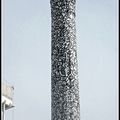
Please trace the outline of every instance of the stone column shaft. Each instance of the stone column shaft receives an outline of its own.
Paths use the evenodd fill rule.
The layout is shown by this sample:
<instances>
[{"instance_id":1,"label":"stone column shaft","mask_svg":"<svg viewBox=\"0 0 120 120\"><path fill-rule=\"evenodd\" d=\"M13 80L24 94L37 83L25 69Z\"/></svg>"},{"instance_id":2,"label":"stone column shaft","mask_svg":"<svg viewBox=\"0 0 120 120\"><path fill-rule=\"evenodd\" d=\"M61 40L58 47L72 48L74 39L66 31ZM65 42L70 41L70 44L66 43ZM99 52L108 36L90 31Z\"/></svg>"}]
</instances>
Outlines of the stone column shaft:
<instances>
[{"instance_id":1,"label":"stone column shaft","mask_svg":"<svg viewBox=\"0 0 120 120\"><path fill-rule=\"evenodd\" d=\"M52 39L51 44L51 62L52 66L51 71L51 97L52 105L51 103L52 120L80 120L80 113L79 96L79 92L78 73L77 59L76 42L76 36L75 17L75 5L76 1L74 0L52 0L50 1L51 5L51 21L52 19L51 31L52 35L51 36Z\"/></svg>"}]
</instances>

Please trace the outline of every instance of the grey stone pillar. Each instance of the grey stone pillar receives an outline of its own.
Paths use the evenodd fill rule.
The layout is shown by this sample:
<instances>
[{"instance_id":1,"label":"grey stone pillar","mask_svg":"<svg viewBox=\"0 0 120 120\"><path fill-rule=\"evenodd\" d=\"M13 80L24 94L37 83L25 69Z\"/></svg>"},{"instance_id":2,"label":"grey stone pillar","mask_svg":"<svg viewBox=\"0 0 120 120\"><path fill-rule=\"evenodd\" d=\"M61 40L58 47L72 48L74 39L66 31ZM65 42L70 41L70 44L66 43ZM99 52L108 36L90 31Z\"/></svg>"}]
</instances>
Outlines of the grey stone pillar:
<instances>
[{"instance_id":1,"label":"grey stone pillar","mask_svg":"<svg viewBox=\"0 0 120 120\"><path fill-rule=\"evenodd\" d=\"M80 120L80 114L79 95L79 90L78 77L77 62L76 43L76 36L75 17L75 6L76 0L52 0L50 1L51 7L51 13L52 27L51 31L52 33L51 38L52 36L51 49L51 62L52 66L51 73L51 97L52 105L51 103L52 120Z\"/></svg>"}]
</instances>

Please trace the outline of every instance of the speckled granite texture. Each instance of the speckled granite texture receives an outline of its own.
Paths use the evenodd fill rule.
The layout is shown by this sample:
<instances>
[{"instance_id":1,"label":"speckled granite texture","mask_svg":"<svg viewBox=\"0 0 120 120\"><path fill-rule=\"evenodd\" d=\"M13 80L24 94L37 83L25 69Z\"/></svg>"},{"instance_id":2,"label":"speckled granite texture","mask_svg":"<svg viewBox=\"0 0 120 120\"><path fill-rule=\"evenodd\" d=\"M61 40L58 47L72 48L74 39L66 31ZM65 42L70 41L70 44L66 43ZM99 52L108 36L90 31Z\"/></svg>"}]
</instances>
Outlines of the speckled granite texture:
<instances>
[{"instance_id":1,"label":"speckled granite texture","mask_svg":"<svg viewBox=\"0 0 120 120\"><path fill-rule=\"evenodd\" d=\"M52 112L51 116L51 120L80 120L80 113L79 94L79 89L77 63L76 41L76 36L75 17L75 7L76 1L74 0L52 0L50 1L51 7L51 18L52 22L51 29L52 34L51 36L52 40L51 45L51 62L52 66L51 71L51 103L52 101L51 108L51 112Z\"/></svg>"}]
</instances>

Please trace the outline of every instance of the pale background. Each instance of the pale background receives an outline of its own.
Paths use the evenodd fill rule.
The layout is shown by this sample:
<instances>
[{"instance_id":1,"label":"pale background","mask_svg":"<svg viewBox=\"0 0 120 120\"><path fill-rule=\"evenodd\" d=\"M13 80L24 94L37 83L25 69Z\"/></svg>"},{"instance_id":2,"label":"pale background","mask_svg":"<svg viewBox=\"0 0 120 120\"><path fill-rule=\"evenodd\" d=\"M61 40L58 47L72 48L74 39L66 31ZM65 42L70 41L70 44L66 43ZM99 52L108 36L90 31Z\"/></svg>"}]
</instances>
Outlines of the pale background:
<instances>
[{"instance_id":1,"label":"pale background","mask_svg":"<svg viewBox=\"0 0 120 120\"><path fill-rule=\"evenodd\" d=\"M3 53L3 74L2 79L7 81L12 84L15 88L14 95L14 100L15 108L6 112L6 120L51 120L51 23L50 0L3 0L3 42L2 40L3 46L2 45ZM76 0L76 10L77 48L78 56L79 72L80 94L80 108L81 120L117 120L117 66L118 43L117 36L117 0Z\"/></svg>"}]
</instances>

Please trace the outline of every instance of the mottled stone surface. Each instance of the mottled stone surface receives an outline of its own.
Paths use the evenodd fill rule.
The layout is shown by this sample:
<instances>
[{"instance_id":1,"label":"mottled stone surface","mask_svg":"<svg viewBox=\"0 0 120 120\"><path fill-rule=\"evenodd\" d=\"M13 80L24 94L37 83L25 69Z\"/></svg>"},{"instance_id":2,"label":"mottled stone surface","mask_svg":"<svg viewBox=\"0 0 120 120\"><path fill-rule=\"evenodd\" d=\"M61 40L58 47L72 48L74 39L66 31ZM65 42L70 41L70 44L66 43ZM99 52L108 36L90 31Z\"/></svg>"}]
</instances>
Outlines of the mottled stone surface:
<instances>
[{"instance_id":1,"label":"mottled stone surface","mask_svg":"<svg viewBox=\"0 0 120 120\"><path fill-rule=\"evenodd\" d=\"M51 12L52 28L51 32L52 32L51 52L51 62L52 66L51 73L51 95L52 93L51 98L52 103L51 108L52 116L51 120L80 120L80 114L79 95L79 89L77 63L76 41L76 37L75 18L75 5L76 1L74 0L52 0L50 1L51 7Z\"/></svg>"}]
</instances>

